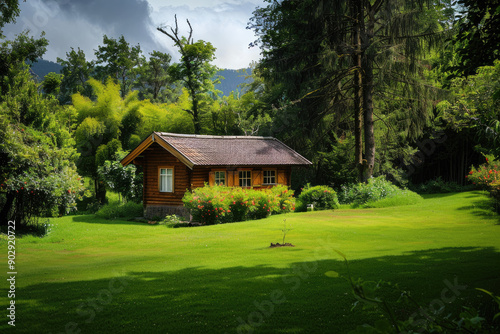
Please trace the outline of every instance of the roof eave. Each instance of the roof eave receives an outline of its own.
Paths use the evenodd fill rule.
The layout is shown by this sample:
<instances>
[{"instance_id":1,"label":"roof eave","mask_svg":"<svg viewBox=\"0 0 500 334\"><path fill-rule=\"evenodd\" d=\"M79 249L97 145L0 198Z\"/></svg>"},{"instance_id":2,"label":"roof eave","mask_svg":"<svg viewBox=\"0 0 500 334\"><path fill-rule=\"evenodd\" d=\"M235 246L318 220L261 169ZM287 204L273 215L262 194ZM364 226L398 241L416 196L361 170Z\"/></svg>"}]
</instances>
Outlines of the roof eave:
<instances>
[{"instance_id":1,"label":"roof eave","mask_svg":"<svg viewBox=\"0 0 500 334\"><path fill-rule=\"evenodd\" d=\"M188 168L193 169L195 163L192 161L173 146L161 137L161 134L154 132L153 135L153 140L155 141L161 146L173 155L188 167Z\"/></svg>"},{"instance_id":2,"label":"roof eave","mask_svg":"<svg viewBox=\"0 0 500 334\"><path fill-rule=\"evenodd\" d=\"M154 141L153 135L149 136L145 139L133 150L126 156L119 162L124 166L124 167L128 165L153 143Z\"/></svg>"}]
</instances>

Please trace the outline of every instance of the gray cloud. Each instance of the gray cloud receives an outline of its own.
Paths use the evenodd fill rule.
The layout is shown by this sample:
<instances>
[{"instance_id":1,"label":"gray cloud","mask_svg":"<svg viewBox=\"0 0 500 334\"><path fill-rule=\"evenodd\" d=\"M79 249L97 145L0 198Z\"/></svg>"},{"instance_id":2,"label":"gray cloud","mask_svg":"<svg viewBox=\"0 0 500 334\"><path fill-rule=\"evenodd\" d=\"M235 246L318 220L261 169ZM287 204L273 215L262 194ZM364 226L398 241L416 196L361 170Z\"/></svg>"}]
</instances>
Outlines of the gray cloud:
<instances>
[{"instance_id":1,"label":"gray cloud","mask_svg":"<svg viewBox=\"0 0 500 334\"><path fill-rule=\"evenodd\" d=\"M171 40L156 30L158 26L166 24L173 25L175 13L178 16L181 34L187 34L189 30L184 20L189 19L193 27L195 40L201 39L212 43L217 49L215 65L225 68L241 68L246 66L253 60L259 59L258 50L248 50L248 45L253 39L253 33L244 28L257 2L262 0L239 1L233 0L218 0L208 5L207 1L189 0L69 0L32 0L20 3L21 14L16 24L5 25L4 34L10 39L23 30L29 29L32 35L37 36L44 30L49 41L49 46L44 58L53 61L58 57L65 58L65 53L72 48L81 48L89 59L94 59L94 51L102 42L103 35L118 39L122 34L131 45L139 44L145 55L154 50L170 53L174 60L178 59L178 53Z\"/></svg>"}]
</instances>

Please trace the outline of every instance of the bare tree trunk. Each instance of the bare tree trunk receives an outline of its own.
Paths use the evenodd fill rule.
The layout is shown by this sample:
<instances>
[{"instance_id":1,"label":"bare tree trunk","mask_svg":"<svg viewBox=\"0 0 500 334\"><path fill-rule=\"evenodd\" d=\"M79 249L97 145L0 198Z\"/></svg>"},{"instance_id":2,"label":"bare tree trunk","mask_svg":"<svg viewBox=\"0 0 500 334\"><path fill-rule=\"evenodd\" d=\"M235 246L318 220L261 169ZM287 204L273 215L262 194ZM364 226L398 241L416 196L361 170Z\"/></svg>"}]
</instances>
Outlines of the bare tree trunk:
<instances>
[{"instance_id":1,"label":"bare tree trunk","mask_svg":"<svg viewBox=\"0 0 500 334\"><path fill-rule=\"evenodd\" d=\"M355 127L354 131L355 139L355 165L358 171L358 182L363 181L363 155L362 157L363 147L362 129L363 125L362 118L363 113L362 96L362 72L361 74L362 61L361 35L360 33L364 18L363 17L363 9L359 0L352 0L351 3L353 13L356 18L355 22L353 38L353 45L355 50L353 56L353 65L355 68L353 80L354 84L354 113Z\"/></svg>"},{"instance_id":2,"label":"bare tree trunk","mask_svg":"<svg viewBox=\"0 0 500 334\"><path fill-rule=\"evenodd\" d=\"M362 87L364 122L365 157L364 172L363 179L365 182L372 177L375 163L375 151L376 153L375 143L373 113L373 65L374 61L373 56L365 51L362 57L362 68L363 78ZM362 40L365 44L362 49L367 50L373 39L374 24L375 22L373 8L369 8L368 12L369 16L367 23L367 28L362 37Z\"/></svg>"}]
</instances>

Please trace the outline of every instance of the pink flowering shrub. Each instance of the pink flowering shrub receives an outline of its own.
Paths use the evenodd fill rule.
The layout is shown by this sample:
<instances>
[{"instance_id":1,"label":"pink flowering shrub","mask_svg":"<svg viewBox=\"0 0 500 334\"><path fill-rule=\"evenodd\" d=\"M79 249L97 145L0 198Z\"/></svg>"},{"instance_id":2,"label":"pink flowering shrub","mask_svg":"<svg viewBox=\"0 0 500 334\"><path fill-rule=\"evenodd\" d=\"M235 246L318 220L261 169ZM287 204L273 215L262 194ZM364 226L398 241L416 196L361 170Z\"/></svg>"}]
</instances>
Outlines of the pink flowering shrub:
<instances>
[{"instance_id":1,"label":"pink flowering shrub","mask_svg":"<svg viewBox=\"0 0 500 334\"><path fill-rule=\"evenodd\" d=\"M190 212L194 220L206 224L215 224L242 221L250 219L259 219L264 218L272 214L277 214L289 212L295 210L295 200L293 197L293 191L288 189L286 186L279 185L269 189L256 190L235 187L213 186L206 186L201 188L197 188L190 192L186 192L183 198L184 205Z\"/></svg>"}]
</instances>

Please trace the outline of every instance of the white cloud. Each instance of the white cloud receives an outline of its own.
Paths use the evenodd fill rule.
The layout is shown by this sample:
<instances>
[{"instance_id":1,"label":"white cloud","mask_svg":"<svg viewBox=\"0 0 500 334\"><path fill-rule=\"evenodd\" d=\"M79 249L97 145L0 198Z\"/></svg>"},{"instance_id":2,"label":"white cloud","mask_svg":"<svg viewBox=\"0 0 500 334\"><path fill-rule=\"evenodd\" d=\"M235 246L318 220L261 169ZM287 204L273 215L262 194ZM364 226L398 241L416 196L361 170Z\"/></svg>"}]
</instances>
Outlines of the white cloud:
<instances>
[{"instance_id":1,"label":"white cloud","mask_svg":"<svg viewBox=\"0 0 500 334\"><path fill-rule=\"evenodd\" d=\"M179 35L187 35L190 31L185 19L188 19L193 27L193 38L196 40L203 40L211 43L217 48L216 55L217 59L213 62L219 67L224 68L245 68L254 60L258 60L260 56L260 50L257 48L248 49L248 45L255 40L253 31L246 29L247 24L255 5L249 2L243 4L235 5L226 2L214 5L210 7L196 8L192 8L189 6L165 6L157 8L152 13L153 20L157 25L166 26L175 26L174 15L177 15L179 26ZM173 42L165 35L159 33L156 40L171 50L173 47ZM178 58L177 52L172 52L174 58Z\"/></svg>"}]
</instances>

